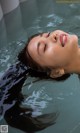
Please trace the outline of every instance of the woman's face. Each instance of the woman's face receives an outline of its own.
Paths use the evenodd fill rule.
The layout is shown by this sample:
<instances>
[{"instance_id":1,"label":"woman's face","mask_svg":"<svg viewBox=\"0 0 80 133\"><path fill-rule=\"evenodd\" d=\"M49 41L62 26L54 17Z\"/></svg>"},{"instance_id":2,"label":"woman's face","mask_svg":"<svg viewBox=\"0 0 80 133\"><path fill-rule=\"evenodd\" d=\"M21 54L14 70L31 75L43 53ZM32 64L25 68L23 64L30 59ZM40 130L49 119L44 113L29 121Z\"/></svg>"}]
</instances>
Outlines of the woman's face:
<instances>
[{"instance_id":1,"label":"woman's face","mask_svg":"<svg viewBox=\"0 0 80 133\"><path fill-rule=\"evenodd\" d=\"M71 35L67 33L60 30L55 30L57 31L54 31L50 33L44 33L33 38L29 43L28 47L28 51L33 60L35 61L42 66L50 67L53 68L60 67L64 67L68 65L74 58L76 53L77 53L78 49L78 37L75 35Z\"/></svg>"}]
</instances>

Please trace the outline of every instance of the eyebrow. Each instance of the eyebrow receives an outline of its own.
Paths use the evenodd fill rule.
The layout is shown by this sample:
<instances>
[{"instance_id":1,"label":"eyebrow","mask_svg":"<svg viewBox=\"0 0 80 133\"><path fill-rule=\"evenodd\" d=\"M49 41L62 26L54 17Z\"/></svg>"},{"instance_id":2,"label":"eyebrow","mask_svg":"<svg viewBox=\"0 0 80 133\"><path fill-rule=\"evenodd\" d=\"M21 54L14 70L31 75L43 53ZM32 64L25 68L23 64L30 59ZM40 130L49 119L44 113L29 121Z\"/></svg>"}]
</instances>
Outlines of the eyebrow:
<instances>
[{"instance_id":1,"label":"eyebrow","mask_svg":"<svg viewBox=\"0 0 80 133\"><path fill-rule=\"evenodd\" d=\"M44 32L40 34L41 38L45 32ZM50 34L50 32L48 32L48 37Z\"/></svg>"},{"instance_id":2,"label":"eyebrow","mask_svg":"<svg viewBox=\"0 0 80 133\"><path fill-rule=\"evenodd\" d=\"M40 42L38 42L37 47L37 51L40 56L39 50ZM43 33L40 33L40 37L42 37L45 32L41 32Z\"/></svg>"},{"instance_id":3,"label":"eyebrow","mask_svg":"<svg viewBox=\"0 0 80 133\"><path fill-rule=\"evenodd\" d=\"M41 38L43 36L44 32L40 34Z\"/></svg>"},{"instance_id":4,"label":"eyebrow","mask_svg":"<svg viewBox=\"0 0 80 133\"><path fill-rule=\"evenodd\" d=\"M37 47L37 51L40 56L39 50L40 42L38 42ZM40 32L40 37L42 37L44 33L45 32L41 33Z\"/></svg>"}]
</instances>

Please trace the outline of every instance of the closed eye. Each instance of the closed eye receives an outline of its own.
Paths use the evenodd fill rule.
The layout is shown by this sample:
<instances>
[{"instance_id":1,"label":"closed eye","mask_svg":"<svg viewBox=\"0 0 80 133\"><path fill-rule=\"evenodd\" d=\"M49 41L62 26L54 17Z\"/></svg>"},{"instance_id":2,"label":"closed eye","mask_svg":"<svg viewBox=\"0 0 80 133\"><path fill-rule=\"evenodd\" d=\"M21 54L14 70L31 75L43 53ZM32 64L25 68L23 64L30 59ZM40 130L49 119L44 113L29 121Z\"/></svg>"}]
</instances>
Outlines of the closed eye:
<instances>
[{"instance_id":1,"label":"closed eye","mask_svg":"<svg viewBox=\"0 0 80 133\"><path fill-rule=\"evenodd\" d=\"M47 48L47 44L44 44L44 52L45 52Z\"/></svg>"},{"instance_id":2,"label":"closed eye","mask_svg":"<svg viewBox=\"0 0 80 133\"><path fill-rule=\"evenodd\" d=\"M44 51L42 52L44 53L47 49L47 44L45 43L41 43L39 42L37 46L37 51L40 56L40 51ZM41 50L41 49L42 49L43 50Z\"/></svg>"}]
</instances>

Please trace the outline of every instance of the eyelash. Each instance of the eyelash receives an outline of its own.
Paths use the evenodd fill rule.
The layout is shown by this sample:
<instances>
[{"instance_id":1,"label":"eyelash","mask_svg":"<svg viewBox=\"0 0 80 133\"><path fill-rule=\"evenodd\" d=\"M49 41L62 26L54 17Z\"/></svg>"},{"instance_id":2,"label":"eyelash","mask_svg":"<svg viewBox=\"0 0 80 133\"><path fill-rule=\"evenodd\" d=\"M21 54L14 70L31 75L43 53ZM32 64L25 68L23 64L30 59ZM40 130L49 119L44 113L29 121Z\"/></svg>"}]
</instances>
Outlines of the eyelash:
<instances>
[{"instance_id":1,"label":"eyelash","mask_svg":"<svg viewBox=\"0 0 80 133\"><path fill-rule=\"evenodd\" d=\"M47 44L43 44L45 45L44 48L44 52L45 52L47 48Z\"/></svg>"}]
</instances>

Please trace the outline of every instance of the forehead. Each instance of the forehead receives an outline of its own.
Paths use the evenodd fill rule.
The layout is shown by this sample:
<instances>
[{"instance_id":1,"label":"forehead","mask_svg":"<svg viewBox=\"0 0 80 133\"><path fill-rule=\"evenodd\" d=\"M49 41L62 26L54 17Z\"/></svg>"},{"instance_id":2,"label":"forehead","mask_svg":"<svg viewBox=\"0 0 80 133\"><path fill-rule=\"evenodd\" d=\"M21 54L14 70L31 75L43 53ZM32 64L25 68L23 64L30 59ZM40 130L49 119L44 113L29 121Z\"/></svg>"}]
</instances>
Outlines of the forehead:
<instances>
[{"instance_id":1,"label":"forehead","mask_svg":"<svg viewBox=\"0 0 80 133\"><path fill-rule=\"evenodd\" d=\"M40 37L40 35L39 35L35 37L34 37L30 40L29 45L36 43Z\"/></svg>"},{"instance_id":2,"label":"forehead","mask_svg":"<svg viewBox=\"0 0 80 133\"><path fill-rule=\"evenodd\" d=\"M40 36L39 35L37 36L32 38L28 44L28 45L27 49L29 54L32 58L36 58L34 56L38 55L37 54L36 49L37 51L37 45L39 41Z\"/></svg>"}]
</instances>

